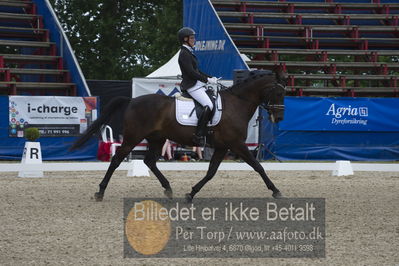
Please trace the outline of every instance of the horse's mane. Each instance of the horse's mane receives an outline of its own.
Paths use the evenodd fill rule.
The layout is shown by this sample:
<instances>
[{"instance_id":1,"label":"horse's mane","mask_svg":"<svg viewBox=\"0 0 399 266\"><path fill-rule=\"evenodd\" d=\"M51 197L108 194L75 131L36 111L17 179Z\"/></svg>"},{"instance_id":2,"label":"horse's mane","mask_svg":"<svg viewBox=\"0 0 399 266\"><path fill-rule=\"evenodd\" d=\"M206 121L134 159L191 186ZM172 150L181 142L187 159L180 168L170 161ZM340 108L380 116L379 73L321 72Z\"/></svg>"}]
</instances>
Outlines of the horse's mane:
<instances>
[{"instance_id":1,"label":"horse's mane","mask_svg":"<svg viewBox=\"0 0 399 266\"><path fill-rule=\"evenodd\" d=\"M242 93L248 92L248 90L252 88L253 83L260 80L265 80L265 83L269 83L273 82L277 79L276 78L273 72L267 72L267 73L255 71L251 71L249 74L248 78L247 78L240 82L228 88L233 93L238 95Z\"/></svg>"}]
</instances>

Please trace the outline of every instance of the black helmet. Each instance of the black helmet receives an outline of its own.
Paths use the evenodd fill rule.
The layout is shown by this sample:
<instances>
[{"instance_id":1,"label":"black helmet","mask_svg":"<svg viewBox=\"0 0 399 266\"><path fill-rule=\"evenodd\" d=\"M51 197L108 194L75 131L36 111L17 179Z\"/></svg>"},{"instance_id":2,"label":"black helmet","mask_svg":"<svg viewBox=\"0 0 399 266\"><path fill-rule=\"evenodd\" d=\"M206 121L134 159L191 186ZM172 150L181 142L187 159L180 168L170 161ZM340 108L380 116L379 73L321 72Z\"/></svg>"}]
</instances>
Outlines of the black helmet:
<instances>
[{"instance_id":1,"label":"black helmet","mask_svg":"<svg viewBox=\"0 0 399 266\"><path fill-rule=\"evenodd\" d=\"M191 28L187 27L185 27L181 28L178 32L178 39L181 45L182 44L184 43L184 38L192 35L195 35L195 31Z\"/></svg>"}]
</instances>

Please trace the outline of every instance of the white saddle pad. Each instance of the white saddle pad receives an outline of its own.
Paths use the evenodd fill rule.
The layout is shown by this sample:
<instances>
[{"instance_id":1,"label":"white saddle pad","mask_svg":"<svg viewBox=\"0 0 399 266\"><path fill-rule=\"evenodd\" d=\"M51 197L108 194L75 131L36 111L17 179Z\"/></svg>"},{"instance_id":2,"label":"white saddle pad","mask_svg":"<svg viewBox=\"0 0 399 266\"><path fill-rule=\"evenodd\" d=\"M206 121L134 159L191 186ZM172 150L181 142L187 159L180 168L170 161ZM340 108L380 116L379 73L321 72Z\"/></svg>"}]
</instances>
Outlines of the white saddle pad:
<instances>
[{"instance_id":1,"label":"white saddle pad","mask_svg":"<svg viewBox=\"0 0 399 266\"><path fill-rule=\"evenodd\" d=\"M198 120L195 110L193 113L192 111L194 107L194 103L192 99L186 98L179 96L181 97L176 97L175 101L176 105L176 120L177 120L179 124L183 125L192 126L196 126L198 122ZM217 125L220 121L222 113L222 108L221 97L219 94L215 108L216 108L215 114L208 124L208 126L213 126Z\"/></svg>"}]
</instances>

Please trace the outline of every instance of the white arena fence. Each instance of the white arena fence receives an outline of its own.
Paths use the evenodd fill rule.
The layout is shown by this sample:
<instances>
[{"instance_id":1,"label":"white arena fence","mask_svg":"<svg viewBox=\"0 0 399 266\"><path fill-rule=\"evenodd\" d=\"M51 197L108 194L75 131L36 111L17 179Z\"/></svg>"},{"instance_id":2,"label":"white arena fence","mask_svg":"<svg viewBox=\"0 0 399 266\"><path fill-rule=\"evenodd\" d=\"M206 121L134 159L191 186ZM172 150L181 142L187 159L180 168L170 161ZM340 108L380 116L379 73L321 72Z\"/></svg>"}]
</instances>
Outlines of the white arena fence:
<instances>
[{"instance_id":1,"label":"white arena fence","mask_svg":"<svg viewBox=\"0 0 399 266\"><path fill-rule=\"evenodd\" d=\"M362 163L346 161L337 161L335 162L286 162L282 163L274 162L266 162L260 163L266 171L332 171L332 174L340 176L345 175L352 175L354 171L391 172L399 172L399 164L395 163ZM58 171L103 171L108 170L109 162L46 162L48 163L34 164L10 163L0 163L0 172L43 171L43 172ZM160 162L156 164L161 171L207 171L209 164L208 162ZM149 170L142 160L133 160L129 162L122 162L117 170L128 170L128 176L132 176L149 175ZM218 170L225 171L254 171L247 163L233 162L222 162Z\"/></svg>"}]
</instances>

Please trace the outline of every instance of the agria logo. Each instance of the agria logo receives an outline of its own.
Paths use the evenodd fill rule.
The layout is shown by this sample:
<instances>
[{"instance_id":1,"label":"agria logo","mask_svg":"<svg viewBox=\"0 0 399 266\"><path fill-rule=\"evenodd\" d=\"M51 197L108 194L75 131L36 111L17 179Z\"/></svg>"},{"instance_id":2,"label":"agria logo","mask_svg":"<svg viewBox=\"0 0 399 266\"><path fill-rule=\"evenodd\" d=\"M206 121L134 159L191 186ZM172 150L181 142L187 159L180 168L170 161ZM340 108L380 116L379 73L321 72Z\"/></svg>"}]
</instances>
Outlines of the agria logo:
<instances>
[{"instance_id":1,"label":"agria logo","mask_svg":"<svg viewBox=\"0 0 399 266\"><path fill-rule=\"evenodd\" d=\"M331 104L326 114L325 115L329 116L333 116L336 118L340 118L344 116L356 116L367 117L368 115L368 107L353 107L350 105L349 105L346 107L336 107L334 103L332 104Z\"/></svg>"},{"instance_id":2,"label":"agria logo","mask_svg":"<svg viewBox=\"0 0 399 266\"><path fill-rule=\"evenodd\" d=\"M327 112L324 114L327 116L334 116L331 120L331 124L336 125L360 125L367 126L368 120L367 120L369 112L368 111L368 107L353 107L349 105L345 107L336 107L334 103L332 103L329 108Z\"/></svg>"},{"instance_id":3,"label":"agria logo","mask_svg":"<svg viewBox=\"0 0 399 266\"><path fill-rule=\"evenodd\" d=\"M360 116L364 116L364 117L368 116L368 107L359 107L359 114Z\"/></svg>"}]
</instances>

